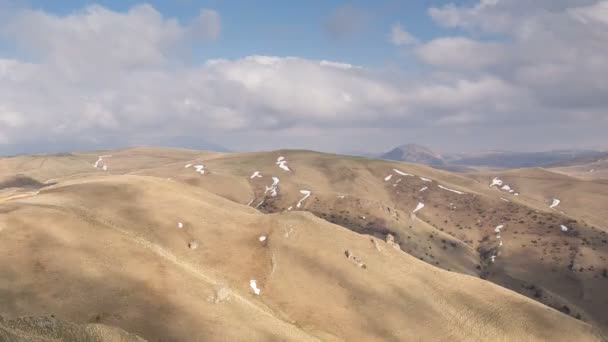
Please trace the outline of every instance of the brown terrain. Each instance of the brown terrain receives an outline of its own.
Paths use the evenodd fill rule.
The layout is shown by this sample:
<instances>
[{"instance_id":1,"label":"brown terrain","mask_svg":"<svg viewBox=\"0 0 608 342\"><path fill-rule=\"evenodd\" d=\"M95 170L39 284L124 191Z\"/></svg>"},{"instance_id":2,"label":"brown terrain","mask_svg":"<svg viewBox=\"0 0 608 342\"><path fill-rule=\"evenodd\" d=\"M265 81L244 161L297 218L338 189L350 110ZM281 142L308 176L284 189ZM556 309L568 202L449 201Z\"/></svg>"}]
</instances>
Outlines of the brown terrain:
<instances>
[{"instance_id":1,"label":"brown terrain","mask_svg":"<svg viewBox=\"0 0 608 342\"><path fill-rule=\"evenodd\" d=\"M608 330L608 179L583 179L550 169L535 168L458 174L409 163L292 150L252 153L223 153L162 148L131 148L121 150L0 158L0 310L0 340L4 336L26 336L40 334L36 319L19 317L42 316L60 326L48 340L70 340L65 330L87 335L82 340L137 340L133 333L149 341L408 341L412 340L473 341L605 341Z\"/></svg>"}]
</instances>

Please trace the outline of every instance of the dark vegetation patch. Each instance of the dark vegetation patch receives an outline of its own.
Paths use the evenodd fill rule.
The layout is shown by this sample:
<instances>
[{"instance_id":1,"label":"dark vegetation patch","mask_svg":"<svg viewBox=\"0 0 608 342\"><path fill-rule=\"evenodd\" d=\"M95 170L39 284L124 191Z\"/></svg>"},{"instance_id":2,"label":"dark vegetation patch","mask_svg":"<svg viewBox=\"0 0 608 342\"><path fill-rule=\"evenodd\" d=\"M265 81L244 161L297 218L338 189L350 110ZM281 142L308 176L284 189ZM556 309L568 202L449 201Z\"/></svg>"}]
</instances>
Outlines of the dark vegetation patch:
<instances>
[{"instance_id":1,"label":"dark vegetation patch","mask_svg":"<svg viewBox=\"0 0 608 342\"><path fill-rule=\"evenodd\" d=\"M53 184L46 184L39 181L33 178L26 176L22 175L18 175L0 182L0 189L13 188L39 189Z\"/></svg>"}]
</instances>

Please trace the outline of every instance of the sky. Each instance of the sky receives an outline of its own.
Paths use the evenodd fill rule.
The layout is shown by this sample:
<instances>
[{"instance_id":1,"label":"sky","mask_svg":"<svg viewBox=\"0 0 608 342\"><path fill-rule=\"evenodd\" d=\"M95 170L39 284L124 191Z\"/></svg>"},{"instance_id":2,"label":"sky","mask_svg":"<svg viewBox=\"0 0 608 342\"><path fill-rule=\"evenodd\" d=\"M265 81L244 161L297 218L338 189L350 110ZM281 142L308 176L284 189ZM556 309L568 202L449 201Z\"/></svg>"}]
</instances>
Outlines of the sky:
<instances>
[{"instance_id":1,"label":"sky","mask_svg":"<svg viewBox=\"0 0 608 342\"><path fill-rule=\"evenodd\" d=\"M165 1L79 1L0 0L0 154L51 152L154 145L246 151L297 148L334 152L382 152L405 143L422 143L445 153L491 149L530 151L578 148L608 149L608 0L505 0L268 1L185 0Z\"/></svg>"}]
</instances>

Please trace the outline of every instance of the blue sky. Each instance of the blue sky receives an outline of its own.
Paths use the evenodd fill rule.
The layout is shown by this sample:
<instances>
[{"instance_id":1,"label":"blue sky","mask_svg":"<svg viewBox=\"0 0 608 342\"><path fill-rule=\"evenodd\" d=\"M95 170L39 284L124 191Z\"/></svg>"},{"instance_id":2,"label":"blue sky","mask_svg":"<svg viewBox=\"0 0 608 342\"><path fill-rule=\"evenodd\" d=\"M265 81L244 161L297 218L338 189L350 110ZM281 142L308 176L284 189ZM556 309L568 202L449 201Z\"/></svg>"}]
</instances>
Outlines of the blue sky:
<instances>
[{"instance_id":1,"label":"blue sky","mask_svg":"<svg viewBox=\"0 0 608 342\"><path fill-rule=\"evenodd\" d=\"M608 129L608 79L597 75L608 75L608 0L569 0L299 1L96 1L0 1L0 154L23 152L102 148L135 145L165 145L202 148L219 145L232 150L265 150L283 148L303 148L336 152L380 152L405 143L420 143L444 152L496 149L525 151L572 148L608 148L605 133Z\"/></svg>"},{"instance_id":2,"label":"blue sky","mask_svg":"<svg viewBox=\"0 0 608 342\"><path fill-rule=\"evenodd\" d=\"M197 57L202 59L215 58L236 58L248 55L298 56L303 58L336 60L358 65L373 66L380 66L387 63L403 64L404 56L389 43L388 29L395 23L400 23L414 35L422 39L427 40L446 33L447 29L436 25L427 13L429 7L448 3L448 1L289 1L229 1L215 0L203 1L177 0L175 1L146 1L166 16L177 18L181 21L187 22L197 15L200 8L211 8L222 14L222 39L213 44L198 48ZM58 14L68 14L92 4L98 4L116 11L124 11L142 2L138 1L30 1L29 6ZM352 32L337 36L328 32L328 26L333 14L341 9L345 9L360 12L362 18L355 18L356 24Z\"/></svg>"}]
</instances>

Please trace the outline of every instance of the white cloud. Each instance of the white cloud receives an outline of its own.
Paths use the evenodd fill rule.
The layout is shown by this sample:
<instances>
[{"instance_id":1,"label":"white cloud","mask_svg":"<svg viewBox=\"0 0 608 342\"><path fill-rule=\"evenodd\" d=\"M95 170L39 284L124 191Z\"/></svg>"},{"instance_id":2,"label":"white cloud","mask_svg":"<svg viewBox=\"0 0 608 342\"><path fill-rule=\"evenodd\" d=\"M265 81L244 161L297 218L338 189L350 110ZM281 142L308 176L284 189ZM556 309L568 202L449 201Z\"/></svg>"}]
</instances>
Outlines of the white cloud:
<instances>
[{"instance_id":1,"label":"white cloud","mask_svg":"<svg viewBox=\"0 0 608 342\"><path fill-rule=\"evenodd\" d=\"M470 69L477 69L502 63L507 57L506 52L501 44L490 42L481 42L471 39L463 37L444 37L435 39L416 48L415 53L417 57L427 64L443 67Z\"/></svg>"},{"instance_id":2,"label":"white cloud","mask_svg":"<svg viewBox=\"0 0 608 342\"><path fill-rule=\"evenodd\" d=\"M200 36L201 38L206 39L214 40L218 38L221 32L221 20L220 16L216 11L207 9L201 9L197 20L192 23L190 29L196 36Z\"/></svg>"},{"instance_id":3,"label":"white cloud","mask_svg":"<svg viewBox=\"0 0 608 342\"><path fill-rule=\"evenodd\" d=\"M404 30L400 24L394 24L391 29L390 38L391 43L396 46L408 45L417 42L416 38L408 32Z\"/></svg>"},{"instance_id":4,"label":"white cloud","mask_svg":"<svg viewBox=\"0 0 608 342\"><path fill-rule=\"evenodd\" d=\"M505 9L503 1L495 3L485 1L474 8L449 7L456 17L479 37L443 37L410 47L429 68L414 77L393 71L374 70L340 61L257 55L231 59L217 59L194 65L181 62L176 52L199 41L216 39L222 30L219 14L204 9L195 20L185 23L164 16L149 5L136 6L125 12L116 12L100 6L93 6L72 14L60 16L40 11L21 11L0 24L0 34L29 50L28 58L0 58L0 142L14 149L28 145L44 146L58 140L68 149L102 146L109 144L175 144L208 139L231 148L307 147L321 149L382 149L388 144L400 143L403 136L423 139L431 137L451 146L487 139L524 142L539 139L537 125L552 122L551 128L543 127L544 139L558 138L567 132L570 139L603 139L601 127L606 128L608 81L598 76L608 74L606 35L600 20L585 17L588 5L558 8L551 13ZM494 42L480 23L488 11L504 18L517 18L517 26L510 20L503 20L502 34L508 38ZM572 132L569 125L578 125L583 133Z\"/></svg>"},{"instance_id":5,"label":"white cloud","mask_svg":"<svg viewBox=\"0 0 608 342\"><path fill-rule=\"evenodd\" d=\"M569 13L581 22L586 23L593 21L599 22L604 24L608 24L608 1L604 0L587 6L580 7L576 7L569 10Z\"/></svg>"}]
</instances>

